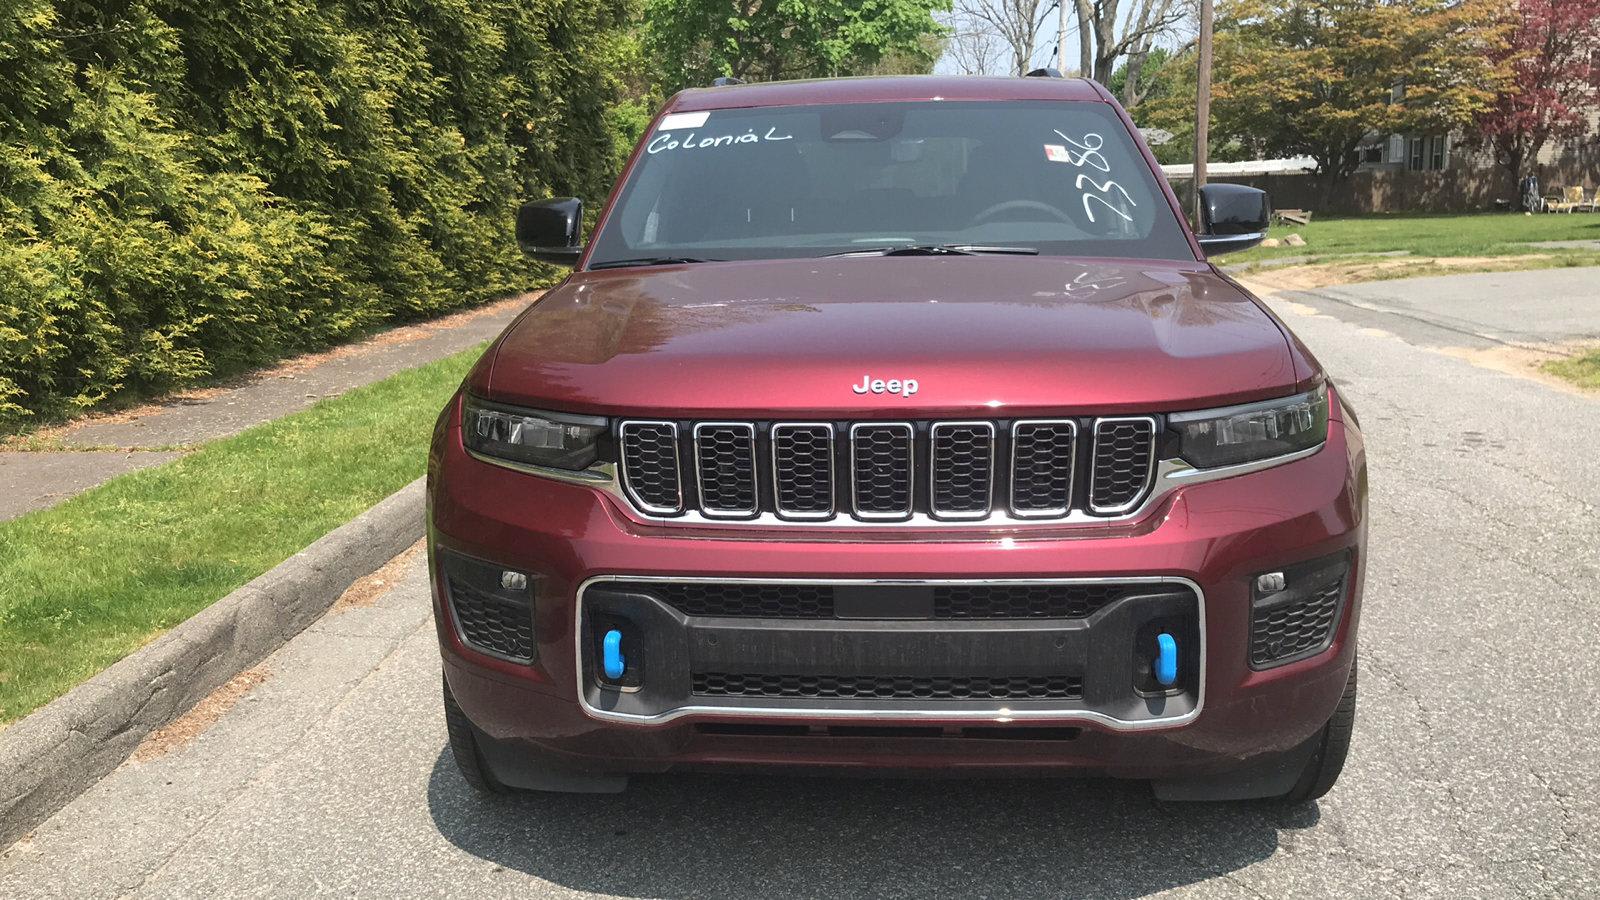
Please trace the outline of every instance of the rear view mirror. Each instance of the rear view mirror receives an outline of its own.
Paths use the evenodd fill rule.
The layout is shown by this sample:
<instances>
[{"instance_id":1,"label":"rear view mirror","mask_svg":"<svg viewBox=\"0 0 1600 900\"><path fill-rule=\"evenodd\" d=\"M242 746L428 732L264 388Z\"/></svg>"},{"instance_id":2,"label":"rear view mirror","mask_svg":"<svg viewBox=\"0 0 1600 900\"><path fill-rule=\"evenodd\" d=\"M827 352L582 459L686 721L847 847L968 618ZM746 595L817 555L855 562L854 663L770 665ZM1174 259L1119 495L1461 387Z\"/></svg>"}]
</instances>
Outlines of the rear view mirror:
<instances>
[{"instance_id":1,"label":"rear view mirror","mask_svg":"<svg viewBox=\"0 0 1600 900\"><path fill-rule=\"evenodd\" d=\"M1271 214L1270 201L1266 192L1252 187L1226 183L1215 183L1201 187L1201 203L1202 233L1197 236L1205 255L1210 256L1240 251L1256 245L1264 239Z\"/></svg>"},{"instance_id":2,"label":"rear view mirror","mask_svg":"<svg viewBox=\"0 0 1600 900\"><path fill-rule=\"evenodd\" d=\"M516 222L516 236L521 249L527 254L543 261L564 265L575 265L580 257L583 249L580 240L582 221L582 200L568 197L550 199L526 203L520 207Z\"/></svg>"}]
</instances>

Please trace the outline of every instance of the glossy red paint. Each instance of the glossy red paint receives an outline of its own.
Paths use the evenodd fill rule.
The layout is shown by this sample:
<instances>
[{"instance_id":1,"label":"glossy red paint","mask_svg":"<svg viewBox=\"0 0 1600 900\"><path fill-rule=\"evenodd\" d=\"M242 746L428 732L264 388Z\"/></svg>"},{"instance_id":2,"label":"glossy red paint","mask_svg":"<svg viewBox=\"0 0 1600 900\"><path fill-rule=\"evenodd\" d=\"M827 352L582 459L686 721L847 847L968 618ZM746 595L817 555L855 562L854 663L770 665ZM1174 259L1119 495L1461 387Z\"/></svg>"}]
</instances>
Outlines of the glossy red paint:
<instances>
[{"instance_id":1,"label":"glossy red paint","mask_svg":"<svg viewBox=\"0 0 1600 900\"><path fill-rule=\"evenodd\" d=\"M1029 415L1074 410L1080 413L1168 411L1216 406L1287 395L1303 383L1284 331L1252 298L1199 263L970 256L777 260L581 272L545 296L511 327L495 348L492 371L479 385L490 400L577 412L684 416L805 413L865 418L937 415ZM854 394L848 389L865 375L917 379L921 390L909 400Z\"/></svg>"},{"instance_id":2,"label":"glossy red paint","mask_svg":"<svg viewBox=\"0 0 1600 900\"><path fill-rule=\"evenodd\" d=\"M1034 768L1152 778L1214 772L1300 744L1327 723L1352 668L1366 562L1366 480L1362 439L1333 393L1329 441L1310 457L1258 472L1179 488L1129 522L920 528L694 526L651 524L606 491L484 464L462 448L458 396L440 418L429 459L429 543L540 576L534 617L538 662L525 666L482 655L460 642L435 584L435 613L449 688L483 734L586 769L637 771L712 765L931 768ZM1207 263L1190 234L1194 262L973 256L772 260L576 272L515 321L473 370L462 390L503 403L577 413L679 418L910 419L1177 412L1285 396L1324 381L1316 359L1257 300ZM1083 734L1069 741L711 735L698 727L727 717L695 715L658 725L619 724L590 717L579 704L574 639L575 594L582 581L599 574L769 577L1000 578L1170 575L1190 578L1204 591L1208 665L1203 710L1190 724L1134 733L1067 718ZM1352 554L1351 587L1332 647L1309 659L1261 672L1247 666L1251 579L1255 574L1341 551ZM1116 103L1096 84L1066 79L893 78L806 82L685 91L661 112L766 105L922 100L1033 99ZM864 377L918 379L915 396L855 395L849 388ZM1175 195L1164 189L1174 215L1183 218Z\"/></svg>"}]
</instances>

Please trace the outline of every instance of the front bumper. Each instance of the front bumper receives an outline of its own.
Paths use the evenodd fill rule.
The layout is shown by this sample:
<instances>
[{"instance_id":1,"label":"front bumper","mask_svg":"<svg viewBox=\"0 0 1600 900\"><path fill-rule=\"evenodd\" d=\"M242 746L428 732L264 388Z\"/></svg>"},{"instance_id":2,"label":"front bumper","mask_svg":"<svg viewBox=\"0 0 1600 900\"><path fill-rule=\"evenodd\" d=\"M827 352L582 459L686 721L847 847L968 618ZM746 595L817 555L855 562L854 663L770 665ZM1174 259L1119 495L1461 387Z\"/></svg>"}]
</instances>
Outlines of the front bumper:
<instances>
[{"instance_id":1,"label":"front bumper","mask_svg":"<svg viewBox=\"0 0 1600 900\"><path fill-rule=\"evenodd\" d=\"M911 528L864 531L691 528L640 523L602 491L514 472L471 458L448 414L435 437L428 490L436 617L448 684L462 709L488 741L589 771L632 772L728 765L901 768L1053 769L1134 777L1167 777L1225 770L1253 758L1299 747L1322 727L1337 704L1353 658L1364 568L1365 476L1360 434L1336 419L1322 452L1276 468L1178 489L1135 521L1111 525L924 531ZM641 599L604 592L616 582L672 578L910 583L1083 580L1139 581L1193 589L1192 605L1123 613L1130 621L1077 635L1055 625L1012 623L1008 634L920 621L921 644L882 643L852 661L914 667L945 651L989 659L1037 656L1032 641L1084 659L1111 634L1119 648L1150 616L1193 616L1191 667L1173 690L1096 696L1089 681L1104 665L1088 666L1081 700L886 702L880 699L787 702L689 698L686 656L709 653L707 642L732 637L744 648L725 655L748 661L780 654L796 640L809 641L811 661L839 661L828 633L843 629L846 647L860 647L867 623L686 621ZM1327 649L1275 669L1250 668L1251 584L1255 574L1341 554L1350 564L1338 625ZM445 550L533 575L535 660L530 664L489 656L466 645L454 624L437 563ZM664 642L645 651L660 671L680 680L676 692L598 690L591 618L594 611L646 619Z\"/></svg>"}]
</instances>

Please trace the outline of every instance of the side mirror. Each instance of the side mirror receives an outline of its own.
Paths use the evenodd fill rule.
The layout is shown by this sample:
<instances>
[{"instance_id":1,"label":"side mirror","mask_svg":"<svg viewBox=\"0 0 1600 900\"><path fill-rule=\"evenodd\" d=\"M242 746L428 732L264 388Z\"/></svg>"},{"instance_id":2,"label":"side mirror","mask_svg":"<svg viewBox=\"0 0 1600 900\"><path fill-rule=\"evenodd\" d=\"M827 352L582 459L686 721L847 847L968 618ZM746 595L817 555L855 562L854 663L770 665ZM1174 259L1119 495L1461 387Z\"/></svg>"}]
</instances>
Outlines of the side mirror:
<instances>
[{"instance_id":1,"label":"side mirror","mask_svg":"<svg viewBox=\"0 0 1600 900\"><path fill-rule=\"evenodd\" d=\"M1245 250L1261 242L1265 237L1271 214L1270 201L1265 191L1238 184L1218 183L1201 186L1202 233L1196 236L1207 257Z\"/></svg>"},{"instance_id":2,"label":"side mirror","mask_svg":"<svg viewBox=\"0 0 1600 900\"><path fill-rule=\"evenodd\" d=\"M568 197L524 203L519 209L516 222L516 237L521 248L527 254L543 261L570 266L576 264L583 250L580 240L582 223L582 200Z\"/></svg>"}]
</instances>

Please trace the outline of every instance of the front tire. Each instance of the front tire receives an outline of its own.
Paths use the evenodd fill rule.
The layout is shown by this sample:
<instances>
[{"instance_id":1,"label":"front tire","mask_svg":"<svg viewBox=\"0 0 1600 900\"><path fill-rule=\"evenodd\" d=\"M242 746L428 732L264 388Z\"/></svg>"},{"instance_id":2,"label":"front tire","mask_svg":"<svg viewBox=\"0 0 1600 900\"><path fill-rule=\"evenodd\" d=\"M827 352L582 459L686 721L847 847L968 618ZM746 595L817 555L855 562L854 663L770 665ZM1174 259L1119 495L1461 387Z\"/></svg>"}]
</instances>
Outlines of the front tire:
<instances>
[{"instance_id":1,"label":"front tire","mask_svg":"<svg viewBox=\"0 0 1600 900\"><path fill-rule=\"evenodd\" d=\"M502 795L512 793L510 789L496 779L485 763L474 730L466 716L459 707L446 681L443 686L444 709L450 747L457 766L465 781L478 793L484 795Z\"/></svg>"},{"instance_id":2,"label":"front tire","mask_svg":"<svg viewBox=\"0 0 1600 900\"><path fill-rule=\"evenodd\" d=\"M1299 780L1291 790L1277 799L1284 804L1302 804L1319 799L1330 791L1339 777L1346 761L1353 733L1357 695L1357 662L1353 659L1345 690L1333 715L1323 731L1318 748L1307 764Z\"/></svg>"}]
</instances>

